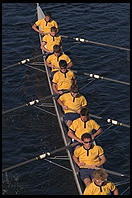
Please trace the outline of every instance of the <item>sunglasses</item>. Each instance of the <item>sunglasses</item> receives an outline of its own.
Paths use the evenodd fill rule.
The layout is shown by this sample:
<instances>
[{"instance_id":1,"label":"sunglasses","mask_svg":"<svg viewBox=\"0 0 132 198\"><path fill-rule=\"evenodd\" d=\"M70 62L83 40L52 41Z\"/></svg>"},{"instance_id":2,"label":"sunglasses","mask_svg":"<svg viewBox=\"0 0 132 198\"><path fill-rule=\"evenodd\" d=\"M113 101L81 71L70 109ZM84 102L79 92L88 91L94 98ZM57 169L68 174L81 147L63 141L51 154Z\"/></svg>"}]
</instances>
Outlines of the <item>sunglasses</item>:
<instances>
[{"instance_id":1,"label":"sunglasses","mask_svg":"<svg viewBox=\"0 0 132 198\"><path fill-rule=\"evenodd\" d=\"M85 142L83 143L85 144L92 143L92 141L87 141Z\"/></svg>"}]
</instances>

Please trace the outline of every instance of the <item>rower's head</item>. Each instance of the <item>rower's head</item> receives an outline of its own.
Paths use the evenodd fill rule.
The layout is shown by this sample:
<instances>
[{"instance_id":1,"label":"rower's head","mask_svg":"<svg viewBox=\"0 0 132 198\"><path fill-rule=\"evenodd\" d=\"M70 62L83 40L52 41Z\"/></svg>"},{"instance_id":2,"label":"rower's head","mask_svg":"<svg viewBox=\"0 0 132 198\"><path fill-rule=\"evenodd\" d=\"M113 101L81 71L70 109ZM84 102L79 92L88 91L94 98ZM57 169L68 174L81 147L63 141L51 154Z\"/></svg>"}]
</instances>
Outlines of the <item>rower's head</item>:
<instances>
[{"instance_id":1,"label":"rower's head","mask_svg":"<svg viewBox=\"0 0 132 198\"><path fill-rule=\"evenodd\" d=\"M61 53L61 47L58 45L54 45L53 48L54 55L58 57Z\"/></svg>"},{"instance_id":2,"label":"rower's head","mask_svg":"<svg viewBox=\"0 0 132 198\"><path fill-rule=\"evenodd\" d=\"M91 134L87 133L84 133L81 137L82 142L83 141L84 146L86 149L90 149L92 145L92 138Z\"/></svg>"},{"instance_id":3,"label":"rower's head","mask_svg":"<svg viewBox=\"0 0 132 198\"><path fill-rule=\"evenodd\" d=\"M51 14L52 13L48 12L43 13L45 14L45 18L46 22L49 22L51 18Z\"/></svg>"},{"instance_id":4,"label":"rower's head","mask_svg":"<svg viewBox=\"0 0 132 198\"><path fill-rule=\"evenodd\" d=\"M71 87L71 94L73 97L77 97L79 93L79 89L78 86L73 84Z\"/></svg>"},{"instance_id":5,"label":"rower's head","mask_svg":"<svg viewBox=\"0 0 132 198\"><path fill-rule=\"evenodd\" d=\"M89 120L89 114L88 109L84 107L85 108L82 108L80 112L80 116L82 121L85 122Z\"/></svg>"},{"instance_id":6,"label":"rower's head","mask_svg":"<svg viewBox=\"0 0 132 198\"><path fill-rule=\"evenodd\" d=\"M62 73L66 73L67 71L67 62L64 60L60 60L59 62L60 70Z\"/></svg>"},{"instance_id":7,"label":"rower's head","mask_svg":"<svg viewBox=\"0 0 132 198\"><path fill-rule=\"evenodd\" d=\"M54 26L52 26L51 29L51 35L54 36L55 36L57 32L57 28Z\"/></svg>"},{"instance_id":8,"label":"rower's head","mask_svg":"<svg viewBox=\"0 0 132 198\"><path fill-rule=\"evenodd\" d=\"M95 183L95 184L100 186L104 184L102 183L107 180L108 176L108 175L105 170L101 169L97 170L96 169L93 173L93 180Z\"/></svg>"}]
</instances>

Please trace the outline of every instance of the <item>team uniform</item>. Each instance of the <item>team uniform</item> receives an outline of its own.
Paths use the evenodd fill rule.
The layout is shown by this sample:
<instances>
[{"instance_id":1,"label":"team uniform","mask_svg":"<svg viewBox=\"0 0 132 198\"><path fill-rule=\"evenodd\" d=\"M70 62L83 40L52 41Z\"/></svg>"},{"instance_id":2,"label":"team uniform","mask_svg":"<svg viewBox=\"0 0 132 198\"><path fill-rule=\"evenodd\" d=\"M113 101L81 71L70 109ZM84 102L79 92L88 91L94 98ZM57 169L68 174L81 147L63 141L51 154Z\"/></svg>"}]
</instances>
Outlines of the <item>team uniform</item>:
<instances>
[{"instance_id":1,"label":"team uniform","mask_svg":"<svg viewBox=\"0 0 132 198\"><path fill-rule=\"evenodd\" d=\"M71 94L72 93L66 93L62 95L58 98L62 101L63 101L65 106L68 106L69 109L68 110L64 110L64 119L63 119L66 124L68 120L72 120L72 121L80 117L81 116L77 113L74 112L78 110L82 107L86 106L87 104L87 102L84 96L79 94L78 96L74 98Z\"/></svg>"},{"instance_id":2,"label":"team uniform","mask_svg":"<svg viewBox=\"0 0 132 198\"><path fill-rule=\"evenodd\" d=\"M60 69L59 62L60 60L64 60L68 63L67 64L71 62L71 59L65 54L64 53L60 54L57 58L57 56L53 54L49 56L48 57L46 61L48 63L50 63L56 67L57 68L52 68L52 72L57 71Z\"/></svg>"},{"instance_id":3,"label":"team uniform","mask_svg":"<svg viewBox=\"0 0 132 198\"><path fill-rule=\"evenodd\" d=\"M77 118L79 119L74 120L71 125L70 127L70 131L71 129L75 134L77 137L81 139L82 134L87 133L85 132L90 133L91 133L93 129L98 130L100 128L100 124L99 126L95 121L91 119L85 122L80 119L82 118Z\"/></svg>"},{"instance_id":4,"label":"team uniform","mask_svg":"<svg viewBox=\"0 0 132 198\"><path fill-rule=\"evenodd\" d=\"M51 27L56 26L54 27L58 28L58 25L56 21L52 20L51 20L48 22L46 22L44 18L40 19L34 23L37 25L35 26L39 26L41 30L45 33L47 33L51 32Z\"/></svg>"},{"instance_id":5,"label":"team uniform","mask_svg":"<svg viewBox=\"0 0 132 198\"><path fill-rule=\"evenodd\" d=\"M95 184L97 183L93 182L88 186L85 188L83 195L110 195L112 191L113 192L114 191L116 187L115 186L112 182L106 181L105 182L104 180L103 185L99 186Z\"/></svg>"},{"instance_id":6,"label":"team uniform","mask_svg":"<svg viewBox=\"0 0 132 198\"><path fill-rule=\"evenodd\" d=\"M42 40L44 42L46 42L46 49L50 51L53 51L53 46L56 45L61 45L61 36L58 35L54 36L50 35L52 34L48 34L44 36Z\"/></svg>"},{"instance_id":7,"label":"team uniform","mask_svg":"<svg viewBox=\"0 0 132 198\"><path fill-rule=\"evenodd\" d=\"M69 90L71 88L73 81L74 79L75 81L75 76L73 72L71 70L67 70L67 72L65 73L60 72L62 71L58 71L54 74L52 82L56 84L57 84L58 88L58 90Z\"/></svg>"},{"instance_id":8,"label":"team uniform","mask_svg":"<svg viewBox=\"0 0 132 198\"><path fill-rule=\"evenodd\" d=\"M100 161L99 157L103 155L104 153L104 152L101 146L93 145L92 145L90 149L85 149L84 146L82 146L74 150L74 155L77 159L78 157L79 162L83 162L87 165L96 165L98 166ZM81 168L80 169L80 176L82 180L83 180L88 177L93 178L93 173L95 169Z\"/></svg>"}]
</instances>

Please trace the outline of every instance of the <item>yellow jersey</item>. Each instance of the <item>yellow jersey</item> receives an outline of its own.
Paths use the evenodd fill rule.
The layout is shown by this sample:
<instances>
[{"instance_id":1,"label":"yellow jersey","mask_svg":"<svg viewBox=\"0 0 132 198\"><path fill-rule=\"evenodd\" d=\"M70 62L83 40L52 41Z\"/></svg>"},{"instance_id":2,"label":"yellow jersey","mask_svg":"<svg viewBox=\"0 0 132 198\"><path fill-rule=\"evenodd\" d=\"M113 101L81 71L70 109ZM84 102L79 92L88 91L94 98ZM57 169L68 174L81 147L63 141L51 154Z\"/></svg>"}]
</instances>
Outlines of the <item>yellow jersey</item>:
<instances>
[{"instance_id":1,"label":"yellow jersey","mask_svg":"<svg viewBox=\"0 0 132 198\"><path fill-rule=\"evenodd\" d=\"M81 118L79 118L73 121L71 127L70 125L70 129L74 132L75 132L75 135L79 138L81 139L82 134L87 133L85 132L90 133L91 133L93 129L98 130L100 128L100 124L99 126L95 121L91 119L85 122L82 121Z\"/></svg>"},{"instance_id":2,"label":"yellow jersey","mask_svg":"<svg viewBox=\"0 0 132 198\"><path fill-rule=\"evenodd\" d=\"M74 74L71 70L67 70L67 72L65 73L60 72L62 71L58 71L54 74L52 82L56 84L57 84L58 88L58 90L64 90L62 89L69 90L71 88L74 78L75 80L75 76Z\"/></svg>"},{"instance_id":3,"label":"yellow jersey","mask_svg":"<svg viewBox=\"0 0 132 198\"><path fill-rule=\"evenodd\" d=\"M55 71L59 70L60 69L59 62L60 60L64 60L68 63L67 64L71 62L71 60L66 54L62 53L58 58L57 56L53 54L49 56L48 57L46 61L48 63L50 63L56 67L54 70L52 67L52 72Z\"/></svg>"},{"instance_id":4,"label":"yellow jersey","mask_svg":"<svg viewBox=\"0 0 132 198\"><path fill-rule=\"evenodd\" d=\"M56 21L52 20L48 22L46 22L44 18L40 19L39 20L35 22L36 26L39 26L41 30L45 33L47 33L51 32L51 27L54 26L57 28L58 28L58 25Z\"/></svg>"},{"instance_id":5,"label":"yellow jersey","mask_svg":"<svg viewBox=\"0 0 132 198\"><path fill-rule=\"evenodd\" d=\"M83 195L110 195L111 191L113 192L114 191L116 187L115 186L112 182L107 181L106 180L102 186L99 186L97 185L93 182L85 188Z\"/></svg>"},{"instance_id":6,"label":"yellow jersey","mask_svg":"<svg viewBox=\"0 0 132 198\"><path fill-rule=\"evenodd\" d=\"M64 110L64 113L76 113L75 111L79 110L80 108L86 106L87 104L87 102L84 96L79 94L75 99L71 94L72 93L66 93L62 95L58 98L65 103L63 104L69 107L69 108L68 110ZM74 110L71 110L72 109Z\"/></svg>"},{"instance_id":7,"label":"yellow jersey","mask_svg":"<svg viewBox=\"0 0 132 198\"><path fill-rule=\"evenodd\" d=\"M99 155L100 156L104 154L104 152L101 146L96 145L92 145L92 148L88 150L83 147L85 146L82 146L74 150L74 154L76 158L77 157L79 160L79 162L83 162L87 165L98 165L100 161L99 159Z\"/></svg>"},{"instance_id":8,"label":"yellow jersey","mask_svg":"<svg viewBox=\"0 0 132 198\"><path fill-rule=\"evenodd\" d=\"M61 43L61 36L57 35L53 37L53 36L50 35L52 34L48 34L44 36L42 40L42 41L46 42L46 49L50 51L53 51L53 46L56 45L60 45Z\"/></svg>"}]
</instances>

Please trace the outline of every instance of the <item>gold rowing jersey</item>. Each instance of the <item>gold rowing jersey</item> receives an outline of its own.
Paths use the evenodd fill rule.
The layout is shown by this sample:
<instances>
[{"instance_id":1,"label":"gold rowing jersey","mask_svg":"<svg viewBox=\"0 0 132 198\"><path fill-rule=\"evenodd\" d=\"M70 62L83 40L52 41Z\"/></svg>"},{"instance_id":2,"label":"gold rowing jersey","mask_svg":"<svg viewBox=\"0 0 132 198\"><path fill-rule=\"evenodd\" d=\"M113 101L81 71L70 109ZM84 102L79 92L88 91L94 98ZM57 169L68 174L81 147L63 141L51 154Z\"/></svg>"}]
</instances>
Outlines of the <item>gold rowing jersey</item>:
<instances>
[{"instance_id":1,"label":"gold rowing jersey","mask_svg":"<svg viewBox=\"0 0 132 198\"><path fill-rule=\"evenodd\" d=\"M58 88L58 90L64 90L62 89L69 90L71 88L74 78L75 80L75 76L74 74L71 70L67 70L67 72L65 73L60 72L62 71L58 71L54 74L52 82L56 84L57 84Z\"/></svg>"},{"instance_id":2,"label":"gold rowing jersey","mask_svg":"<svg viewBox=\"0 0 132 198\"><path fill-rule=\"evenodd\" d=\"M99 186L97 185L93 182L85 188L83 195L110 195L110 193L114 191L116 189L115 185L111 182L107 181L105 181L102 186Z\"/></svg>"},{"instance_id":3,"label":"gold rowing jersey","mask_svg":"<svg viewBox=\"0 0 132 198\"><path fill-rule=\"evenodd\" d=\"M86 106L87 104L87 102L84 96L79 94L75 99L71 94L72 93L66 93L62 95L58 98L65 103L63 104L69 107L69 108L68 110L64 110L64 113L76 113L74 112L80 109L80 108Z\"/></svg>"},{"instance_id":4,"label":"gold rowing jersey","mask_svg":"<svg viewBox=\"0 0 132 198\"><path fill-rule=\"evenodd\" d=\"M104 154L104 152L101 146L96 145L92 145L90 149L88 150L83 147L85 146L82 146L74 150L74 154L76 158L77 157L79 160L79 162L83 162L87 165L98 165L100 161L99 157Z\"/></svg>"},{"instance_id":5,"label":"gold rowing jersey","mask_svg":"<svg viewBox=\"0 0 132 198\"><path fill-rule=\"evenodd\" d=\"M41 30L45 33L47 33L51 32L51 27L54 26L57 28L58 28L58 25L56 21L52 20L48 22L46 22L44 18L40 19L39 20L35 22L36 26L39 26Z\"/></svg>"},{"instance_id":6,"label":"gold rowing jersey","mask_svg":"<svg viewBox=\"0 0 132 198\"><path fill-rule=\"evenodd\" d=\"M55 71L59 70L60 69L59 62L60 60L64 60L68 63L67 64L71 62L71 60L66 54L62 53L58 58L55 54L53 54L49 56L48 57L46 61L48 63L50 63L56 67L55 69L53 68L52 67L52 72Z\"/></svg>"},{"instance_id":7,"label":"gold rowing jersey","mask_svg":"<svg viewBox=\"0 0 132 198\"><path fill-rule=\"evenodd\" d=\"M70 129L74 132L75 132L75 135L79 138L81 139L82 134L87 133L85 132L90 133L91 133L93 129L98 130L100 128L100 124L99 126L95 121L91 119L85 122L82 121L81 118L79 118L73 121L71 127L70 125Z\"/></svg>"},{"instance_id":8,"label":"gold rowing jersey","mask_svg":"<svg viewBox=\"0 0 132 198\"><path fill-rule=\"evenodd\" d=\"M53 46L56 45L61 45L61 36L58 35L54 36L50 35L52 34L48 34L44 36L42 40L44 42L46 42L46 46L47 50L52 51L53 51Z\"/></svg>"}]
</instances>

